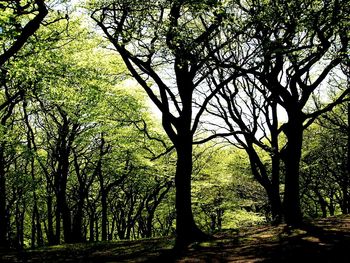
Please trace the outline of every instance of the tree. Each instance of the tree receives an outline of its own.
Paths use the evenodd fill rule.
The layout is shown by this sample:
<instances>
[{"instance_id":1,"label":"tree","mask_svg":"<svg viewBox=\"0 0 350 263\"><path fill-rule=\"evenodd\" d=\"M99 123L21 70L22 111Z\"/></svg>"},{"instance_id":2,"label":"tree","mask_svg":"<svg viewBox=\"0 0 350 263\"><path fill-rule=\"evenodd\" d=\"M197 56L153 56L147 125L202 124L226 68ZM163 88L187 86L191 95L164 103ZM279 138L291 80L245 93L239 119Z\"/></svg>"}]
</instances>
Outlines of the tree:
<instances>
[{"instance_id":1,"label":"tree","mask_svg":"<svg viewBox=\"0 0 350 263\"><path fill-rule=\"evenodd\" d=\"M101 40L80 27L77 20L71 19L68 29L65 20L38 31L38 41L43 47L49 38L50 48L44 48L34 55L26 57L26 61L18 60L11 72L15 79L19 79L30 87L21 100L25 103L26 119L28 130L33 131L29 143L36 154L36 159L40 165L41 171L45 176L47 185L47 235L50 244L59 243L61 239L61 219L63 223L63 230L65 242L74 242L82 240L81 231L81 211L89 184L83 186L82 181L86 180L86 174L78 170L75 175L72 168L78 168L79 163L74 167L72 164L78 147L76 141L85 142L83 138L89 136L94 131L98 133L102 123L110 113L109 109L117 109L109 104L108 98L115 96L117 88L111 85L111 80L115 81L118 74L123 71L123 67L118 68L117 60L113 58L107 59L106 52L97 46ZM68 198L72 174L77 176L81 191L78 196L77 206L72 223L71 208L76 203ZM112 71L103 66L97 69L97 61L105 60L104 66L109 66L109 62L113 61ZM59 32L59 39L52 40L52 35ZM27 45L27 49L36 49L36 45ZM133 107L134 115L138 114L137 109ZM132 100L126 100L124 95L125 104ZM53 225L54 221L56 224L55 232ZM120 116L113 115L116 120ZM82 143L83 150L86 145ZM27 70L23 71L24 66Z\"/></svg>"},{"instance_id":2,"label":"tree","mask_svg":"<svg viewBox=\"0 0 350 263\"><path fill-rule=\"evenodd\" d=\"M152 235L159 229L154 227L155 215L172 187L172 178L165 172L172 168L160 163L166 154L161 154L162 148L168 144L154 135L153 126L147 124L150 118L144 102L144 96L134 88L123 82L126 76L124 67L117 56L111 56L111 52L106 49L107 43L96 34L83 28L81 21L72 15L68 20L57 18L52 14L48 17L56 23L49 23L37 31L14 57L5 63L6 71L1 83L1 136L0 141L2 178L7 191L1 193L3 208L2 234L6 240L6 245L21 248L27 244L33 247L45 244L56 244L62 242L82 242L88 240L108 240L116 237L118 223L126 223L124 238L135 238ZM127 211L119 219L115 217L115 205L127 204L119 207ZM154 164L148 159L156 159Z\"/></svg>"},{"instance_id":3,"label":"tree","mask_svg":"<svg viewBox=\"0 0 350 263\"><path fill-rule=\"evenodd\" d=\"M280 121L277 111L278 109L276 101L268 101L272 94L258 83L259 82L251 76L244 76L232 82L219 91L215 101L211 103L207 110L210 114L223 121L220 128L227 130L227 134L232 136L234 140L227 139L232 144L245 150L248 155L253 176L264 188L268 197L271 209L272 219L273 223L277 224L281 222L283 214L282 203L280 196L280 189L281 157L280 153L281 137Z\"/></svg>"},{"instance_id":4,"label":"tree","mask_svg":"<svg viewBox=\"0 0 350 263\"><path fill-rule=\"evenodd\" d=\"M241 10L249 17L252 27L246 31L246 45L255 52L244 67L238 67L235 63L224 66L232 67L256 78L265 89L271 93L269 100L281 106L289 118L281 128L287 139L287 143L281 153L285 168L284 214L287 224L299 224L303 218L300 207L299 184L299 172L303 135L303 131L319 116L323 113L329 111L336 105L342 102L348 93L348 89L341 93L336 99L325 104L322 109L314 110L310 106L310 100L318 90L323 89L333 72L339 70L340 63L345 59L345 55L348 49L349 37L349 32L346 27L349 11L349 3L345 1L303 1L299 2L273 1L256 2L252 1L241 5Z\"/></svg>"},{"instance_id":5,"label":"tree","mask_svg":"<svg viewBox=\"0 0 350 263\"><path fill-rule=\"evenodd\" d=\"M0 41L1 46L0 61L0 84L2 97L0 102L1 120L1 126L5 128L15 106L20 100L23 95L23 88L11 87L15 89L14 93L9 87L7 75L9 60L15 56L26 43L31 36L37 31L48 12L43 0L36 0L34 1L29 1L23 6L21 2L15 1L0 1L0 20L1 24L0 28L1 32ZM6 214L6 192L5 155L5 141L2 140L0 147L0 221L2 222L0 228L0 246L8 246L8 230L7 228L9 219ZM31 14L36 15L22 28L23 22L27 22ZM3 138L4 134L0 134Z\"/></svg>"},{"instance_id":6,"label":"tree","mask_svg":"<svg viewBox=\"0 0 350 263\"><path fill-rule=\"evenodd\" d=\"M312 208L307 199L303 201L304 205L309 207L309 215L317 216L317 210L321 210L323 218L340 212L344 214L349 213L350 180L347 168L347 131L348 127L347 112L347 102L337 106L333 111L322 116L305 132L305 136L304 152L302 160L302 171L301 175L303 196L306 196L316 204Z\"/></svg>"},{"instance_id":7,"label":"tree","mask_svg":"<svg viewBox=\"0 0 350 263\"><path fill-rule=\"evenodd\" d=\"M210 91L206 86L206 78L215 76L216 64L210 64L211 56L221 51L232 39L221 38L220 29L224 19L224 3L220 1L215 2L211 1L198 2L194 1L152 1L141 2L131 1L93 1L90 7L92 17L121 56L129 71L160 111L162 115L162 126L176 149L177 155L177 167L175 175L176 199L176 206L177 216L176 220L177 244L180 247L192 241L205 238L203 232L199 230L194 221L191 205L192 147L194 135L198 128L202 114L208 103L223 84L235 77L231 75L219 83L217 89ZM198 105L197 111L193 110Z\"/></svg>"}]
</instances>

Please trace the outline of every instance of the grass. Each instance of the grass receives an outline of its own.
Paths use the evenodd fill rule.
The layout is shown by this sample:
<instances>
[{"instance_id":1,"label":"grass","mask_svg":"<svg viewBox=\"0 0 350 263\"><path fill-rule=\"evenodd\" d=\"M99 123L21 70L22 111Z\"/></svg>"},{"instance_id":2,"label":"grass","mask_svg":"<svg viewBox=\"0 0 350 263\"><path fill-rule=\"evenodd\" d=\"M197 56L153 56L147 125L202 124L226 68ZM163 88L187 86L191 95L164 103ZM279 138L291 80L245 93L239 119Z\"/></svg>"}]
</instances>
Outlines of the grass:
<instances>
[{"instance_id":1,"label":"grass","mask_svg":"<svg viewBox=\"0 0 350 263\"><path fill-rule=\"evenodd\" d=\"M254 262L350 262L350 216L339 216L313 221L297 229L282 225L276 227L268 226L247 227L236 230L226 230L216 234L213 240L191 244L188 249L180 254L175 254L172 250L174 243L174 238L159 238L130 241L105 242L54 246L20 252L14 251L0 251L0 262L8 263L21 262L85 262L89 263L98 262L175 262Z\"/></svg>"}]
</instances>

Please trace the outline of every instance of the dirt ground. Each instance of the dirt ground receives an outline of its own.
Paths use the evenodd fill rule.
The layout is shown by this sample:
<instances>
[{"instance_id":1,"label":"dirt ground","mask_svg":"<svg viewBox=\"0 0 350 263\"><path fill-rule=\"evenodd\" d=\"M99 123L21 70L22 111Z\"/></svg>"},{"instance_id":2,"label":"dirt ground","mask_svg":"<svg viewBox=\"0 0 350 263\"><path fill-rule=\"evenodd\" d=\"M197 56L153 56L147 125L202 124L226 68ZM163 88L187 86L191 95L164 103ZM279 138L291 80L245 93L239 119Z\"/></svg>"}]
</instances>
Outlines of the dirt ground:
<instances>
[{"instance_id":1,"label":"dirt ground","mask_svg":"<svg viewBox=\"0 0 350 263\"><path fill-rule=\"evenodd\" d=\"M8 263L21 262L85 262L89 263L136 262L235 262L301 262L319 262L350 263L350 216L339 216L314 221L296 229L281 225L277 227L271 226L261 226L245 228L239 230L227 230L215 235L213 240L193 244L185 251L179 253L172 250L174 239L170 238L149 239L145 240L87 244L69 245L43 248L34 250L16 251L0 251L0 262Z\"/></svg>"},{"instance_id":2,"label":"dirt ground","mask_svg":"<svg viewBox=\"0 0 350 263\"><path fill-rule=\"evenodd\" d=\"M345 262L350 263L350 216L343 216L341 217L334 217L315 221L311 224L307 224L301 228L293 229L283 225L276 227L268 226L247 228L240 230L237 236L231 233L222 233L217 236L218 239L207 244L205 243L199 244L190 249L179 259L175 262L282 262L332 262L336 263L341 262Z\"/></svg>"}]
</instances>

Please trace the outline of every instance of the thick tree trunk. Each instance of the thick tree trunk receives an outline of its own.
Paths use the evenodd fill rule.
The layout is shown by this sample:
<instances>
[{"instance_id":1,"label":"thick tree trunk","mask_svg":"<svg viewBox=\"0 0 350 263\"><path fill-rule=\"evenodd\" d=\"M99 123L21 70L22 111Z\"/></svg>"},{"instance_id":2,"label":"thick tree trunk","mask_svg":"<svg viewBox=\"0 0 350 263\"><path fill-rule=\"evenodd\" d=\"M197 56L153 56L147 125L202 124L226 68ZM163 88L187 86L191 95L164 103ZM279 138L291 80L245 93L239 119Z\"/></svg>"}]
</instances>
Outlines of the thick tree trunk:
<instances>
[{"instance_id":1,"label":"thick tree trunk","mask_svg":"<svg viewBox=\"0 0 350 263\"><path fill-rule=\"evenodd\" d=\"M72 241L73 243L77 243L85 241L83 235L83 228L82 224L83 220L83 206L84 204L82 200L78 200L80 201L78 202L76 212L74 216L72 228Z\"/></svg>"},{"instance_id":2,"label":"thick tree trunk","mask_svg":"<svg viewBox=\"0 0 350 263\"><path fill-rule=\"evenodd\" d=\"M273 185L272 183L270 191L268 193L268 197L271 208L272 222L274 225L281 223L283 215L283 208L280 196L279 189L279 185Z\"/></svg>"},{"instance_id":3,"label":"thick tree trunk","mask_svg":"<svg viewBox=\"0 0 350 263\"><path fill-rule=\"evenodd\" d=\"M292 225L299 225L302 221L302 216L300 204L299 187L299 174L301 154L302 149L303 131L302 123L301 118L294 118L289 115L289 121L285 131L288 141L288 143L283 156L285 165L285 181L284 204L284 208L285 220L287 224Z\"/></svg>"},{"instance_id":4,"label":"thick tree trunk","mask_svg":"<svg viewBox=\"0 0 350 263\"><path fill-rule=\"evenodd\" d=\"M89 240L90 242L94 242L95 241L94 234L94 224L95 218L93 212L91 212L91 214L89 218Z\"/></svg>"},{"instance_id":5,"label":"thick tree trunk","mask_svg":"<svg viewBox=\"0 0 350 263\"><path fill-rule=\"evenodd\" d=\"M154 210L150 211L148 211L148 215L146 219L146 226L145 237L149 238L152 237L153 222L154 214Z\"/></svg>"},{"instance_id":6,"label":"thick tree trunk","mask_svg":"<svg viewBox=\"0 0 350 263\"><path fill-rule=\"evenodd\" d=\"M58 188L57 200L56 217L56 241L59 245L60 240L61 220L62 219L63 224L63 228L64 240L66 243L70 243L72 239L72 233L71 216L69 208L67 203L66 196L66 184L65 182L61 182Z\"/></svg>"},{"instance_id":7,"label":"thick tree trunk","mask_svg":"<svg viewBox=\"0 0 350 263\"><path fill-rule=\"evenodd\" d=\"M191 186L192 164L192 138L183 137L176 146L177 154L177 162L175 178L176 196L176 244L178 247L182 247L194 241L204 239L208 236L200 230L195 223L192 211L191 202Z\"/></svg>"},{"instance_id":8,"label":"thick tree trunk","mask_svg":"<svg viewBox=\"0 0 350 263\"><path fill-rule=\"evenodd\" d=\"M72 243L72 226L71 213L67 203L66 196L64 193L64 198L62 203L63 207L62 212L63 212L62 217L63 225L64 239L65 243Z\"/></svg>"}]
</instances>

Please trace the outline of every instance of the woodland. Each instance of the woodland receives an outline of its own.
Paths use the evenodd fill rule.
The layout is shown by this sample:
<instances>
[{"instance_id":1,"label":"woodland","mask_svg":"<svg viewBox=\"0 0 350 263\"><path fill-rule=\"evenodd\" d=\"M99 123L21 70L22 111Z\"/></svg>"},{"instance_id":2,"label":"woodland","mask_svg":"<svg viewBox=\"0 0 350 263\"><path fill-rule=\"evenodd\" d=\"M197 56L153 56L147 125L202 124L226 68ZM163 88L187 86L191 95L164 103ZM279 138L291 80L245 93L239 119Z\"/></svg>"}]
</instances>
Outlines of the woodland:
<instances>
[{"instance_id":1,"label":"woodland","mask_svg":"<svg viewBox=\"0 0 350 263\"><path fill-rule=\"evenodd\" d=\"M0 250L39 248L55 245L175 237L175 248L184 248L197 241L205 241L221 231L231 231L264 225L300 227L307 221L333 216L342 216L350 213L350 132L349 128L350 32L350 2L346 0L159 0L150 1L130 0L14 0L0 1Z\"/></svg>"}]
</instances>

